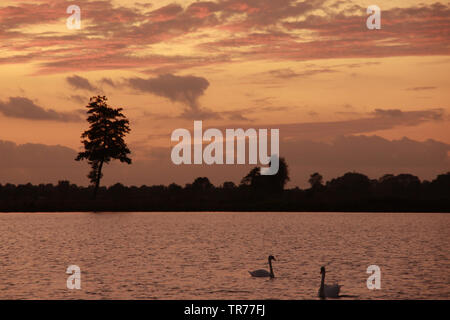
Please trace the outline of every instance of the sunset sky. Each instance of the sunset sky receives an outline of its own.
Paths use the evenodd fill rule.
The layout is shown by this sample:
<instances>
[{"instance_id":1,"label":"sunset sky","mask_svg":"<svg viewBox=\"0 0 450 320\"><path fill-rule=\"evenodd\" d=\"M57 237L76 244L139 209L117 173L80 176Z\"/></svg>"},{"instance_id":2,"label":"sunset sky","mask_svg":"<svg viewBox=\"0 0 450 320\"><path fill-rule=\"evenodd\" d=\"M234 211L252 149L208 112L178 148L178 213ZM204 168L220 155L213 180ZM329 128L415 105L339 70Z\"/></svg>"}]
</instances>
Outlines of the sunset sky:
<instances>
[{"instance_id":1,"label":"sunset sky","mask_svg":"<svg viewBox=\"0 0 450 320\"><path fill-rule=\"evenodd\" d=\"M107 95L111 106L122 107L130 119L132 132L126 139L132 152L133 165L113 164L106 169L104 185L121 182L127 185L186 183L198 176L208 176L216 186L230 179L237 183L250 166L173 166L170 160L171 132L179 127L193 130L193 120L203 120L204 127L225 128L280 128L280 153L290 165L291 186L305 187L308 175L319 170L327 180L354 169L376 179L385 173L413 173L424 179L433 179L437 174L450 171L450 2L441 1L391 0L350 1L334 0L307 0L139 1L62 1L2 1L0 9L0 183L46 183L66 179L78 184L87 184L87 166L72 160L81 148L80 135L87 127L84 108L92 95ZM381 8L381 30L370 30L366 28L367 7L373 3ZM73 3L81 8L81 30L68 30L66 8Z\"/></svg>"}]
</instances>

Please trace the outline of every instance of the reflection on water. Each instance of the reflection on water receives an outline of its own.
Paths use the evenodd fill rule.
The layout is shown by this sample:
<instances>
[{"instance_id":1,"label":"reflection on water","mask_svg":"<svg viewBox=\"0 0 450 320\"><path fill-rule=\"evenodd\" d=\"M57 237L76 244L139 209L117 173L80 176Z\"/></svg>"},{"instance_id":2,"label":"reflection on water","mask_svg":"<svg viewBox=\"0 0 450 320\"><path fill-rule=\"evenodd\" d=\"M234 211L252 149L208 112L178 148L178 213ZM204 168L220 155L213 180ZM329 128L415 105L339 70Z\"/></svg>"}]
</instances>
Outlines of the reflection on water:
<instances>
[{"instance_id":1,"label":"reflection on water","mask_svg":"<svg viewBox=\"0 0 450 320\"><path fill-rule=\"evenodd\" d=\"M335 213L14 213L0 213L0 299L316 299L320 281L320 266L328 263L326 283L337 281L343 285L341 294L355 296L360 299L450 299L449 255L450 251L450 215L441 214ZM70 265L78 265L81 269L81 290L67 290L65 269ZM366 289L367 267L375 264L381 268L381 289L373 291ZM278 259L273 262L275 279L249 277L248 271L267 267L267 257L271 253Z\"/></svg>"}]
</instances>

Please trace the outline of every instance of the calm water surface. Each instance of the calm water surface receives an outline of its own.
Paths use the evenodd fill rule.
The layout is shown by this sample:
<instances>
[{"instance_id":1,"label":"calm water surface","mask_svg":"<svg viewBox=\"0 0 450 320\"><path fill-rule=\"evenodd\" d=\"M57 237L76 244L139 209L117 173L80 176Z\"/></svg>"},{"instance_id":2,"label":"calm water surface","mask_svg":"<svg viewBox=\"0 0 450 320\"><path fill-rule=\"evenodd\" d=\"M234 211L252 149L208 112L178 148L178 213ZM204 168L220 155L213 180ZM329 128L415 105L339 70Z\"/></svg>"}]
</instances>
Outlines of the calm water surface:
<instances>
[{"instance_id":1,"label":"calm water surface","mask_svg":"<svg viewBox=\"0 0 450 320\"><path fill-rule=\"evenodd\" d=\"M450 299L450 214L332 213L0 213L0 299L316 299L320 281L320 266L328 263L326 283L337 281L344 286L341 293L353 299ZM267 267L267 257L271 253L278 259L273 263L276 279L251 278L247 271ZM372 291L366 288L367 267L374 264L381 268L381 290ZM66 289L67 267L74 264L81 268L81 290Z\"/></svg>"}]
</instances>

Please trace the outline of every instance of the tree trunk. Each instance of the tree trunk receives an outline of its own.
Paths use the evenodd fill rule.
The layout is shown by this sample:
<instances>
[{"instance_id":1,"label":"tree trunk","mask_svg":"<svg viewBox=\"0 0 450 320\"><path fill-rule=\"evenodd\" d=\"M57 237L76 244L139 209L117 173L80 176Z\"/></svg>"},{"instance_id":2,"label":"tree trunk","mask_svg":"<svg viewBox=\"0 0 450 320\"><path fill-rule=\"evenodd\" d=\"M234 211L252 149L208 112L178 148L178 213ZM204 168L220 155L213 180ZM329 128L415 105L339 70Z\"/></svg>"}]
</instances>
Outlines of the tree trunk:
<instances>
[{"instance_id":1,"label":"tree trunk","mask_svg":"<svg viewBox=\"0 0 450 320\"><path fill-rule=\"evenodd\" d=\"M96 198L100 183L101 175L102 168L104 160L103 162L103 159L100 163L97 173L96 181L94 191L93 197L95 201Z\"/></svg>"}]
</instances>

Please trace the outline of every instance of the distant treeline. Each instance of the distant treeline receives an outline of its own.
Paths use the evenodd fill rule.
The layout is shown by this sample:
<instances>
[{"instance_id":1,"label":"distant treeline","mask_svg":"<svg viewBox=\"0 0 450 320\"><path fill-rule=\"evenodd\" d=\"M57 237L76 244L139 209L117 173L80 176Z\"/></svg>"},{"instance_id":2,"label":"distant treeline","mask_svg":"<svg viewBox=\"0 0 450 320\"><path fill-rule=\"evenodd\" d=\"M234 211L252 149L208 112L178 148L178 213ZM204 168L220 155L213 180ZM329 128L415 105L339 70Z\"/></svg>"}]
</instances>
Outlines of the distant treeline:
<instances>
[{"instance_id":1,"label":"distant treeline","mask_svg":"<svg viewBox=\"0 0 450 320\"><path fill-rule=\"evenodd\" d=\"M437 176L433 181L420 181L418 177L410 174L386 175L375 181L360 173L350 172L324 183L320 174L312 174L309 180L311 187L307 189L283 189L288 179L287 166L279 168L286 171L277 176L261 176L257 167L243 178L240 185L236 185L232 182L226 182L218 188L212 185L207 177L199 177L194 182L183 187L176 184L151 186L129 187L119 184L108 187L100 187L96 200L92 199L93 187L81 187L62 180L57 185L47 184L34 185L28 184L22 185L0 184L0 212L77 211L340 211L407 212L450 212L450 172Z\"/></svg>"}]
</instances>

